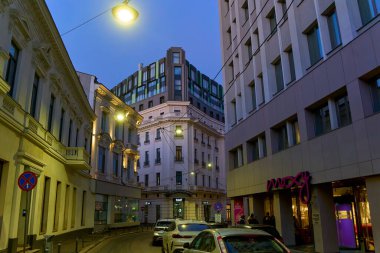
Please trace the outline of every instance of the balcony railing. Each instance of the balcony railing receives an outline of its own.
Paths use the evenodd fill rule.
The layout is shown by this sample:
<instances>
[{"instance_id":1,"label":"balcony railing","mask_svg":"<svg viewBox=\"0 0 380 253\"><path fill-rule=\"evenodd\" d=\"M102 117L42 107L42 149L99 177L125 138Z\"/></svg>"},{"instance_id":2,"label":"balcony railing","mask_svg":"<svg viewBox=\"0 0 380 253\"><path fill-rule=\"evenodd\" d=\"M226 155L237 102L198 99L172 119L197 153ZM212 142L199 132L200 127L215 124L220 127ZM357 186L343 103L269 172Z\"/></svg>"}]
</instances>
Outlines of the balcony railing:
<instances>
[{"instance_id":1,"label":"balcony railing","mask_svg":"<svg viewBox=\"0 0 380 253\"><path fill-rule=\"evenodd\" d=\"M89 160L89 155L86 150L82 147L66 147L64 150L64 154L63 154L67 161L67 164L71 167L82 170L85 169L90 169Z\"/></svg>"},{"instance_id":2,"label":"balcony railing","mask_svg":"<svg viewBox=\"0 0 380 253\"><path fill-rule=\"evenodd\" d=\"M155 159L155 164L160 164L161 163L161 159L159 158L157 159Z\"/></svg>"}]
</instances>

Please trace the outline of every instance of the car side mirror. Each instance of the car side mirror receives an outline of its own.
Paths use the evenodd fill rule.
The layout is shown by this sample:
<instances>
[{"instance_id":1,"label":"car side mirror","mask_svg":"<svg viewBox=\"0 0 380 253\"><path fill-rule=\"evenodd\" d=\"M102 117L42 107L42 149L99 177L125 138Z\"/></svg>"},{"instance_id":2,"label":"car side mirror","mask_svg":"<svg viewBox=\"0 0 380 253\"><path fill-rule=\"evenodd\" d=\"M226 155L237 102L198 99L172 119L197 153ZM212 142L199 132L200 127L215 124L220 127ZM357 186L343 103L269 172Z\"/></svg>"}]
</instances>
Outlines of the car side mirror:
<instances>
[{"instance_id":1,"label":"car side mirror","mask_svg":"<svg viewBox=\"0 0 380 253\"><path fill-rule=\"evenodd\" d=\"M184 242L183 248L190 248L190 243L186 242L185 244Z\"/></svg>"}]
</instances>

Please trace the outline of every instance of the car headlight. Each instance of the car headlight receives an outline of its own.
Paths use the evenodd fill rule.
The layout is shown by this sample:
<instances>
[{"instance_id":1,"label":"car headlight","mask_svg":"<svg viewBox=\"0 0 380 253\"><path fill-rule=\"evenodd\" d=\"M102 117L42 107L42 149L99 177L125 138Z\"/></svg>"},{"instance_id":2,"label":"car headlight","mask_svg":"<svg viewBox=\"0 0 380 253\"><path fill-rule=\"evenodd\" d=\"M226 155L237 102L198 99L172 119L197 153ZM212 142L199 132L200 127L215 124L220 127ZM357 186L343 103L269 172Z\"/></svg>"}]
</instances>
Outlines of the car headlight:
<instances>
[{"instance_id":1,"label":"car headlight","mask_svg":"<svg viewBox=\"0 0 380 253\"><path fill-rule=\"evenodd\" d=\"M159 234L160 233L154 232L154 236L158 236Z\"/></svg>"}]
</instances>

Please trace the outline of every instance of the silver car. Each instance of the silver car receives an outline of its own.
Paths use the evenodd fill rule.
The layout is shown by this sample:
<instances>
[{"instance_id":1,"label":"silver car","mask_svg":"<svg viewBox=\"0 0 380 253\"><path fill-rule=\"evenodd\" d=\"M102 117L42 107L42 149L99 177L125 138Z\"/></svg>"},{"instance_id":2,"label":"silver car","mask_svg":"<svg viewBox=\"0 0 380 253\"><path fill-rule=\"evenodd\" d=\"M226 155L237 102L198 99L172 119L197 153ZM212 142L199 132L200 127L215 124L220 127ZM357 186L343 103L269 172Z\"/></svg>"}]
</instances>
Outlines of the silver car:
<instances>
[{"instance_id":1,"label":"silver car","mask_svg":"<svg viewBox=\"0 0 380 253\"><path fill-rule=\"evenodd\" d=\"M153 239L152 244L155 245L162 243L162 236L168 228L169 227L174 224L175 224L175 219L159 219L156 223L154 229L153 235Z\"/></svg>"},{"instance_id":2,"label":"silver car","mask_svg":"<svg viewBox=\"0 0 380 253\"><path fill-rule=\"evenodd\" d=\"M176 253L183 252L183 247L184 243L190 243L196 235L197 235L202 231L209 228L209 226L206 222L202 221L186 220L175 220L175 224L171 225L166 231L163 235L163 240L162 251L166 253Z\"/></svg>"},{"instance_id":3,"label":"silver car","mask_svg":"<svg viewBox=\"0 0 380 253\"><path fill-rule=\"evenodd\" d=\"M219 229L208 229L203 231L197 236L194 239L191 243L184 244L184 253L241 253L290 253L289 249L279 241L269 234L261 230L233 228L221 228Z\"/></svg>"}]
</instances>

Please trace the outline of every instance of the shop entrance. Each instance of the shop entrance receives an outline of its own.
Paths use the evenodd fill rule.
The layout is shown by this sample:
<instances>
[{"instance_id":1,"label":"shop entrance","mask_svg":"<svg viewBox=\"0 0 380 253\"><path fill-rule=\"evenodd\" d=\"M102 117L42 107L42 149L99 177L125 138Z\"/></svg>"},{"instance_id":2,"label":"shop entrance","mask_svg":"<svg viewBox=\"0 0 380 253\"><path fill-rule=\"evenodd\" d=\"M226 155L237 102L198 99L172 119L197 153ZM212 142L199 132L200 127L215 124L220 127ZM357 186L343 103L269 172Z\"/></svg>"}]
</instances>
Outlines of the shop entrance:
<instances>
[{"instance_id":1,"label":"shop entrance","mask_svg":"<svg viewBox=\"0 0 380 253\"><path fill-rule=\"evenodd\" d=\"M183 198L174 198L173 201L173 218L184 218L184 205L185 199Z\"/></svg>"},{"instance_id":2,"label":"shop entrance","mask_svg":"<svg viewBox=\"0 0 380 253\"><path fill-rule=\"evenodd\" d=\"M313 231L311 219L311 214L310 210L311 210L308 205L301 202L299 198L298 191L298 189L293 189L292 192L292 206L294 226L295 231L295 235L296 245L308 244L313 243L313 235L312 233Z\"/></svg>"},{"instance_id":3,"label":"shop entrance","mask_svg":"<svg viewBox=\"0 0 380 253\"><path fill-rule=\"evenodd\" d=\"M367 251L375 251L370 212L366 189L364 181L360 180L361 181L339 182L333 184L333 190L335 206L336 222L336 226L338 237L339 247L343 249L364 249Z\"/></svg>"}]
</instances>

